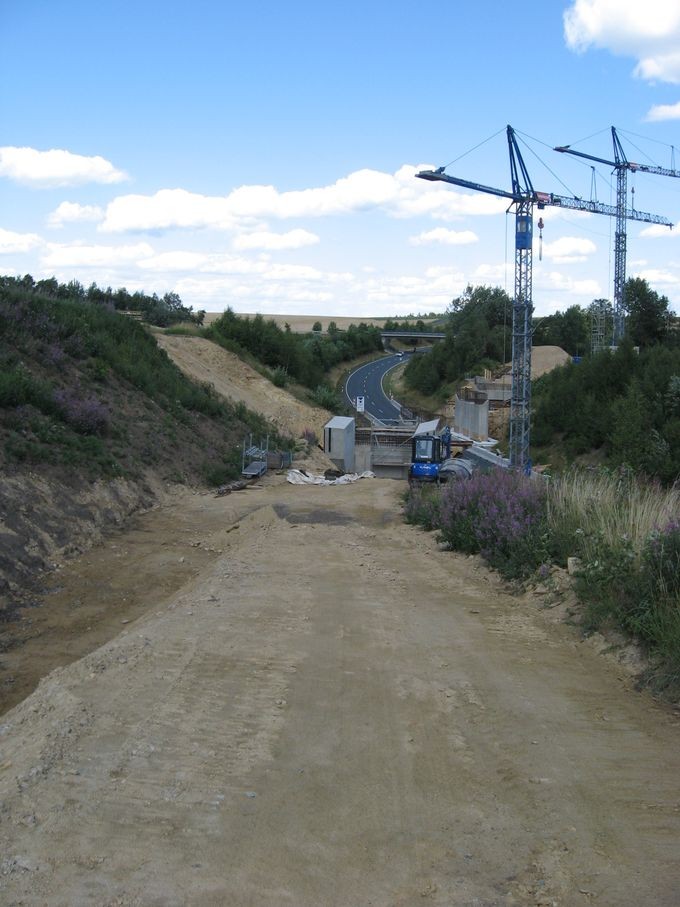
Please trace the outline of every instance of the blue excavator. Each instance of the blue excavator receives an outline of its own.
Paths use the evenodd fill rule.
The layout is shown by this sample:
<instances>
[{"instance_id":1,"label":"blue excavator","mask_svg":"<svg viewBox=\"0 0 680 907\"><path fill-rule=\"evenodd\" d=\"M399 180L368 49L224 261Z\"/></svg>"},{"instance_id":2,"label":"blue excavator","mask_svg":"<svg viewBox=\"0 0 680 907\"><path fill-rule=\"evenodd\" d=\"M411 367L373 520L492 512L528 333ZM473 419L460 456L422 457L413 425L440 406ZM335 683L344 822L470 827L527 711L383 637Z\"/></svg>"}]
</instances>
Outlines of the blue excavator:
<instances>
[{"instance_id":1,"label":"blue excavator","mask_svg":"<svg viewBox=\"0 0 680 907\"><path fill-rule=\"evenodd\" d=\"M446 481L451 478L468 478L472 473L472 464L461 457L452 457L451 451L452 443L451 431L448 425L439 433L433 430L417 431L411 439L411 463L409 469L409 484L413 486L422 483L433 483L438 484ZM419 428L430 428L424 425Z\"/></svg>"},{"instance_id":2,"label":"blue excavator","mask_svg":"<svg viewBox=\"0 0 680 907\"><path fill-rule=\"evenodd\" d=\"M510 465L509 461L480 444L470 442L458 456L452 456L452 434L448 425L440 432L436 431L437 421L420 425L411 439L411 461L408 474L409 486L433 483L438 484L453 480L468 479L477 470L486 471L499 468L507 469Z\"/></svg>"}]
</instances>

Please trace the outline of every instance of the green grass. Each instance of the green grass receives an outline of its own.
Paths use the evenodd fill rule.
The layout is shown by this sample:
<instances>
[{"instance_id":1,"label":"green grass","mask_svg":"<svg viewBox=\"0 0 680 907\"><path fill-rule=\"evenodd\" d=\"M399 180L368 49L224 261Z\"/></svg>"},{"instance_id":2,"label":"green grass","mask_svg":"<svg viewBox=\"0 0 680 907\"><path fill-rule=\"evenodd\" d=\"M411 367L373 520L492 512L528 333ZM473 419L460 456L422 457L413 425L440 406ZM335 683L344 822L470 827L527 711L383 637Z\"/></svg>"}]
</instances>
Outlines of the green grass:
<instances>
[{"instance_id":1,"label":"green grass","mask_svg":"<svg viewBox=\"0 0 680 907\"><path fill-rule=\"evenodd\" d=\"M0 282L0 452L7 465L70 468L88 476L128 474L138 476L149 466L165 477L172 473L196 480L206 476L222 482L246 433L269 434L273 444L285 449L287 442L261 417L220 397L211 386L190 381L175 365L147 327L108 308L84 300L51 298ZM189 329L190 334L201 334L200 328Z\"/></svg>"},{"instance_id":2,"label":"green grass","mask_svg":"<svg viewBox=\"0 0 680 907\"><path fill-rule=\"evenodd\" d=\"M559 554L562 561L570 554L594 561L603 543L610 550L616 550L624 540L638 559L649 536L657 528L666 524L680 513L680 486L665 489L654 483L642 481L626 470L584 470L572 469L552 481L548 501L548 519L552 529L559 541Z\"/></svg>"},{"instance_id":3,"label":"green grass","mask_svg":"<svg viewBox=\"0 0 680 907\"><path fill-rule=\"evenodd\" d=\"M580 623L584 633L617 628L644 647L649 665L640 682L675 698L680 692L680 490L641 480L628 470L572 470L539 487L535 481L527 484L525 491L546 489L545 514L531 526L522 524L518 504L532 501L507 481L513 476L499 472L496 481L483 476L439 488L427 487L411 490L406 498L405 519L429 530L436 528L453 549L468 552L480 551L489 564L500 570L506 578L525 577L535 571L538 578L549 573L551 561L565 566L569 556L579 557L580 564L575 577L575 591L581 604Z\"/></svg>"}]
</instances>

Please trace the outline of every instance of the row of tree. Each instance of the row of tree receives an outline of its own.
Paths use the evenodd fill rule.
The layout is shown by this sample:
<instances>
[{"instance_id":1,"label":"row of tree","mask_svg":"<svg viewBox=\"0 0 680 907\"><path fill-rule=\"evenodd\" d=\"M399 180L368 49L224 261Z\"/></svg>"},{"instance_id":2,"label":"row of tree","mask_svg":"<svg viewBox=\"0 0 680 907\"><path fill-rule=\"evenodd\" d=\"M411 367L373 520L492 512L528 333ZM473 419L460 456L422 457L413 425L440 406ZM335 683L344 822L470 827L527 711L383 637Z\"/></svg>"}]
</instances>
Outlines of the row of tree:
<instances>
[{"instance_id":1,"label":"row of tree","mask_svg":"<svg viewBox=\"0 0 680 907\"><path fill-rule=\"evenodd\" d=\"M511 354L512 301L502 288L468 286L465 292L451 303L445 318L445 341L434 346L430 354L411 358L404 378L410 387L424 394L432 394L445 390L469 374L487 368L493 369L509 361ZM643 349L662 342L671 343L680 338L674 329L674 321L667 298L654 291L643 278L632 278L625 284L626 334L633 345ZM596 300L588 307L571 306L566 311L533 320L533 345L552 345L560 347L573 356L589 355L590 350L591 326L597 310L603 311L606 327L604 346L610 345L613 316L612 305L607 300Z\"/></svg>"},{"instance_id":2,"label":"row of tree","mask_svg":"<svg viewBox=\"0 0 680 907\"><path fill-rule=\"evenodd\" d=\"M367 324L351 325L344 331L335 330L323 336L316 332L305 334L293 333L288 324L282 330L273 319L266 319L261 315L251 317L238 315L229 307L221 317L212 323L206 330L207 336L226 346L246 351L272 370L282 370L294 380L313 389L322 383L327 372L336 364L382 349L380 330Z\"/></svg>"},{"instance_id":3,"label":"row of tree","mask_svg":"<svg viewBox=\"0 0 680 907\"><path fill-rule=\"evenodd\" d=\"M636 351L628 338L613 354L607 350L582 360L578 365L570 363L543 376L534 382L532 404L532 444L536 448L560 446L568 461L595 450L603 450L609 463L628 466L638 473L656 478L665 483L673 483L680 475L680 343L659 342Z\"/></svg>"},{"instance_id":4,"label":"row of tree","mask_svg":"<svg viewBox=\"0 0 680 907\"><path fill-rule=\"evenodd\" d=\"M178 293L167 293L160 297L155 293L149 295L140 291L130 293L125 287L114 290L110 287L100 289L94 281L87 289L76 279L66 283L60 283L53 277L36 281L28 274L22 277L0 276L0 286L19 289L29 294L34 294L51 299L72 300L96 304L114 310L139 312L148 323L162 327L183 322L187 322L202 325L205 311L194 312L192 307L184 306Z\"/></svg>"},{"instance_id":5,"label":"row of tree","mask_svg":"<svg viewBox=\"0 0 680 907\"><path fill-rule=\"evenodd\" d=\"M445 339L435 345L428 354L411 357L405 372L405 380L408 386L424 394L434 394L460 380L471 371L495 366L505 361L511 302L506 293L501 288L475 287L468 286L464 294L453 301L448 310L444 326Z\"/></svg>"}]
</instances>

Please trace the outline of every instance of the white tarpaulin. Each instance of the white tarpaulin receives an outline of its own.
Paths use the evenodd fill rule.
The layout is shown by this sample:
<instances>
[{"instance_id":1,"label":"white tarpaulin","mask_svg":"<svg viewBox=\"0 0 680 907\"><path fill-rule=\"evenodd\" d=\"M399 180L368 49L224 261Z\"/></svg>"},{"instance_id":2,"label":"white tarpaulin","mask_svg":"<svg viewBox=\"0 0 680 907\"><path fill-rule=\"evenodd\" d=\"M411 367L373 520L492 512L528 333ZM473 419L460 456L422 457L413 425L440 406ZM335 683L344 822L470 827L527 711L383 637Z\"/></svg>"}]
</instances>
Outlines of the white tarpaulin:
<instances>
[{"instance_id":1,"label":"white tarpaulin","mask_svg":"<svg viewBox=\"0 0 680 907\"><path fill-rule=\"evenodd\" d=\"M374 473L370 471L365 471L360 474L347 474L335 479L327 479L322 475L316 475L308 474L296 469L290 469L287 474L287 481L292 484L301 485L308 485L312 484L319 485L339 485L352 483L363 478L371 478L375 477Z\"/></svg>"}]
</instances>

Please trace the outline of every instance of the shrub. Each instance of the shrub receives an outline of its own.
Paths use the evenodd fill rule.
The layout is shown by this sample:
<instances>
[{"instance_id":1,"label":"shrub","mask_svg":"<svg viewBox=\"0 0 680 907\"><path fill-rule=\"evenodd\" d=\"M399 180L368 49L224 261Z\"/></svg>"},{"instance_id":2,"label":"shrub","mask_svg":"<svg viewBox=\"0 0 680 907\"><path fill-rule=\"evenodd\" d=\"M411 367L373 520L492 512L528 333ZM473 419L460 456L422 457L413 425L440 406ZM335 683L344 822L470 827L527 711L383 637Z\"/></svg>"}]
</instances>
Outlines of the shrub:
<instances>
[{"instance_id":1,"label":"shrub","mask_svg":"<svg viewBox=\"0 0 680 907\"><path fill-rule=\"evenodd\" d=\"M627 617L627 625L651 650L656 657L656 662L649 674L649 679L657 689L676 687L680 684L680 521L676 519L670 521L665 527L652 533L642 553L640 584L642 593Z\"/></svg>"},{"instance_id":2,"label":"shrub","mask_svg":"<svg viewBox=\"0 0 680 907\"><path fill-rule=\"evenodd\" d=\"M481 553L487 562L509 579L523 579L535 571L547 558L545 505L546 490L543 482L529 479L519 472L496 469L488 473L476 473L469 480L450 481L441 491L435 487L415 487L410 490L406 501L405 516L408 521L439 530L441 540L455 550L467 553Z\"/></svg>"},{"instance_id":3,"label":"shrub","mask_svg":"<svg viewBox=\"0 0 680 907\"><path fill-rule=\"evenodd\" d=\"M627 616L633 611L640 596L640 578L634 550L630 539L624 536L610 544L601 534L597 538L591 537L587 539L588 548L596 553L585 561L577 577L575 586L578 597L586 606L582 623L584 631L588 633L614 622L630 632L631 626Z\"/></svg>"},{"instance_id":4,"label":"shrub","mask_svg":"<svg viewBox=\"0 0 680 907\"><path fill-rule=\"evenodd\" d=\"M203 464L202 470L205 481L208 485L217 486L224 484L231 480L239 477L241 472L241 466L240 451L236 449L231 449L222 459L212 459Z\"/></svg>"},{"instance_id":5,"label":"shrub","mask_svg":"<svg viewBox=\"0 0 680 907\"><path fill-rule=\"evenodd\" d=\"M454 548L472 553L478 552L508 579L522 579L534 572L546 559L545 486L541 480L533 480L516 471L496 469L488 473L476 473L470 480L447 483L442 494L441 509L441 537Z\"/></svg>"},{"instance_id":6,"label":"shrub","mask_svg":"<svg viewBox=\"0 0 680 907\"><path fill-rule=\"evenodd\" d=\"M63 419L79 433L87 435L103 434L108 427L110 416L108 408L96 398L92 396L82 397L75 391L70 389L61 389L54 392L53 399Z\"/></svg>"},{"instance_id":7,"label":"shrub","mask_svg":"<svg viewBox=\"0 0 680 907\"><path fill-rule=\"evenodd\" d=\"M409 492L406 498L404 513L406 522L422 526L425 530L430 531L440 526L440 508L441 496L436 486L414 486Z\"/></svg>"},{"instance_id":8,"label":"shrub","mask_svg":"<svg viewBox=\"0 0 680 907\"><path fill-rule=\"evenodd\" d=\"M19 363L16 367L0 372L0 407L9 408L32 404L37 408L47 410L51 409L51 389L48 384L34 377L29 370Z\"/></svg>"},{"instance_id":9,"label":"shrub","mask_svg":"<svg viewBox=\"0 0 680 907\"><path fill-rule=\"evenodd\" d=\"M342 405L340 400L336 391L327 385L318 385L312 394L312 399L315 404L330 411L336 411L340 409Z\"/></svg>"},{"instance_id":10,"label":"shrub","mask_svg":"<svg viewBox=\"0 0 680 907\"><path fill-rule=\"evenodd\" d=\"M276 387L283 388L288 384L288 374L286 369L282 367L277 367L270 371L270 378L272 382Z\"/></svg>"},{"instance_id":11,"label":"shrub","mask_svg":"<svg viewBox=\"0 0 680 907\"><path fill-rule=\"evenodd\" d=\"M560 547L562 555L575 554L582 558L583 566L576 580L576 593L584 605L583 626L586 633L613 624L639 640L648 650L653 662L644 680L659 690L677 690L680 685L680 502L680 488L668 489L634 477L630 470L582 472L572 471L550 486L548 509L552 551Z\"/></svg>"},{"instance_id":12,"label":"shrub","mask_svg":"<svg viewBox=\"0 0 680 907\"><path fill-rule=\"evenodd\" d=\"M667 600L680 601L680 519L671 519L662 530L655 531L651 534L642 556L643 571L654 591L660 597Z\"/></svg>"}]
</instances>

